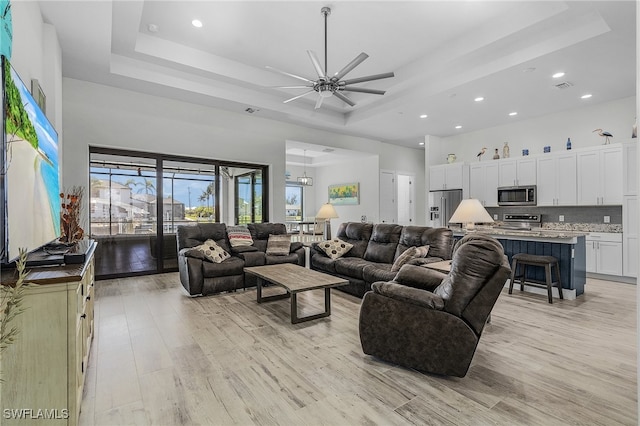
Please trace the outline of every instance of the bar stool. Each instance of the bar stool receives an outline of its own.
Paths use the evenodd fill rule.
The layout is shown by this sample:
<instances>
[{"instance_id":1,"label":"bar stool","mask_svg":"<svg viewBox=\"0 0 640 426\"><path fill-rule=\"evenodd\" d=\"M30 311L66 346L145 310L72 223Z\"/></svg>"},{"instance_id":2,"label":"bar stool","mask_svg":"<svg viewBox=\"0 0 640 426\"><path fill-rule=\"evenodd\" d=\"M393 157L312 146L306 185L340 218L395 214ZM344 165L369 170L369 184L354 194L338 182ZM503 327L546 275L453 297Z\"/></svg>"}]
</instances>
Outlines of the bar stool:
<instances>
[{"instance_id":1,"label":"bar stool","mask_svg":"<svg viewBox=\"0 0 640 426\"><path fill-rule=\"evenodd\" d=\"M520 278L520 282L521 292L524 288L524 283L526 279L526 274L527 266L536 266L545 268L545 282L531 279L526 282L533 286L547 288L548 298L548 303L553 303L552 296L552 286L557 285L560 299L563 299L563 295L558 261L556 257L550 256L536 255L524 253L517 253L512 258L512 270L508 294L512 294L513 287L515 279ZM555 266L556 275L556 282L552 281L551 272L553 266ZM522 264L522 272L519 276L517 273L517 267Z\"/></svg>"}]
</instances>

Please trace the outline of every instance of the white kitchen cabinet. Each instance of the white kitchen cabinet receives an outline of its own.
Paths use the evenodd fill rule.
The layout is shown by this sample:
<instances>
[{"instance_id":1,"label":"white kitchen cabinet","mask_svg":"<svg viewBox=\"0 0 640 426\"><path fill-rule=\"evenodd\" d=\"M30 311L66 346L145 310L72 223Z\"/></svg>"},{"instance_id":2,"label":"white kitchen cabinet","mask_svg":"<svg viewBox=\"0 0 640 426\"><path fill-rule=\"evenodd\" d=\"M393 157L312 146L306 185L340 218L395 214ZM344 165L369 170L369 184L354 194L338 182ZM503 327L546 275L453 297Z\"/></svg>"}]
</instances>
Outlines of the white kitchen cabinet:
<instances>
[{"instance_id":1,"label":"white kitchen cabinet","mask_svg":"<svg viewBox=\"0 0 640 426\"><path fill-rule=\"evenodd\" d=\"M521 158L517 159L503 160L499 162L499 186L536 185L536 158Z\"/></svg>"},{"instance_id":2,"label":"white kitchen cabinet","mask_svg":"<svg viewBox=\"0 0 640 426\"><path fill-rule=\"evenodd\" d=\"M429 179L430 177L429 188L432 191L458 189L463 189L463 177L464 163L453 163L455 164L438 165L429 167Z\"/></svg>"},{"instance_id":3,"label":"white kitchen cabinet","mask_svg":"<svg viewBox=\"0 0 640 426\"><path fill-rule=\"evenodd\" d=\"M594 232L586 236L586 271L594 273L618 276L623 276L622 259L622 234L618 233L602 233Z\"/></svg>"},{"instance_id":4,"label":"white kitchen cabinet","mask_svg":"<svg viewBox=\"0 0 640 426\"><path fill-rule=\"evenodd\" d=\"M630 143L623 144L623 195L637 195L637 187L638 183L637 166L638 161L637 150L637 142Z\"/></svg>"},{"instance_id":5,"label":"white kitchen cabinet","mask_svg":"<svg viewBox=\"0 0 640 426\"><path fill-rule=\"evenodd\" d=\"M577 170L576 156L575 152L569 152L539 157L537 159L537 206L572 206L576 204L577 196Z\"/></svg>"},{"instance_id":6,"label":"white kitchen cabinet","mask_svg":"<svg viewBox=\"0 0 640 426\"><path fill-rule=\"evenodd\" d=\"M623 175L622 146L618 145L608 145L582 150L576 154L577 164L577 205L621 205L623 193Z\"/></svg>"},{"instance_id":7,"label":"white kitchen cabinet","mask_svg":"<svg viewBox=\"0 0 640 426\"><path fill-rule=\"evenodd\" d=\"M497 162L486 162L473 164L469 166L469 198L473 198L477 199L486 207L493 207L497 206L497 188L499 185L499 168Z\"/></svg>"},{"instance_id":8,"label":"white kitchen cabinet","mask_svg":"<svg viewBox=\"0 0 640 426\"><path fill-rule=\"evenodd\" d=\"M638 230L639 226L638 221L638 201L637 196L625 196L623 202L623 276L637 277L638 273Z\"/></svg>"}]
</instances>

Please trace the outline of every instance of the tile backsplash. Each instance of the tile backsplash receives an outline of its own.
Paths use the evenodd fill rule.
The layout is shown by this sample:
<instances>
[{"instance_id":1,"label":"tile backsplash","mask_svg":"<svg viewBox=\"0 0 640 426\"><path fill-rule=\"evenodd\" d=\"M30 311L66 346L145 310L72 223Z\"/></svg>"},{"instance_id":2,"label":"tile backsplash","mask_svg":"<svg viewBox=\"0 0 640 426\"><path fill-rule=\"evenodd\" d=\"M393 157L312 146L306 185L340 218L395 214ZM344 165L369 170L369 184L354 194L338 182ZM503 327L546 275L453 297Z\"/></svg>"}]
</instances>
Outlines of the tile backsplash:
<instances>
[{"instance_id":1,"label":"tile backsplash","mask_svg":"<svg viewBox=\"0 0 640 426\"><path fill-rule=\"evenodd\" d=\"M490 207L486 209L492 217L497 214L500 221L504 214L523 213L540 214L543 227L545 223L572 224L582 224L607 225L602 227L603 229L614 228L608 225L618 225L621 230L622 224L622 206L593 206L549 207L532 207ZM605 216L609 216L609 223L604 223ZM559 218L562 214L564 217L564 222L560 222ZM610 231L613 232L621 232L619 231Z\"/></svg>"}]
</instances>

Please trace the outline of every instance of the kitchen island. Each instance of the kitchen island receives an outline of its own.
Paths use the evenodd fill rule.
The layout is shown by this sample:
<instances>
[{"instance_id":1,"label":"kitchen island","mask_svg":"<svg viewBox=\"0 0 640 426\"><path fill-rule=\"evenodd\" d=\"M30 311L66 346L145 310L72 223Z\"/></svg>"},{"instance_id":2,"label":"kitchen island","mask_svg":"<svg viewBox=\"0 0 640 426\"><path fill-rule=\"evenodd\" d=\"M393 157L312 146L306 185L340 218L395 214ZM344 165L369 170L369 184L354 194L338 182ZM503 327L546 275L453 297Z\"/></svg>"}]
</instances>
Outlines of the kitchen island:
<instances>
[{"instance_id":1,"label":"kitchen island","mask_svg":"<svg viewBox=\"0 0 640 426\"><path fill-rule=\"evenodd\" d=\"M481 233L489 235L497 239L503 246L511 264L513 254L522 253L552 256L557 258L559 262L561 279L563 290L563 296L568 299L574 299L584 293L584 287L586 280L586 253L585 240L586 232L544 229L528 230L513 230L488 227L477 227L474 231L454 230L454 238L458 239L470 233ZM527 279L544 281L544 268L527 268ZM525 291L546 294L546 290L531 286L525 285ZM519 289L518 284L514 288Z\"/></svg>"}]
</instances>

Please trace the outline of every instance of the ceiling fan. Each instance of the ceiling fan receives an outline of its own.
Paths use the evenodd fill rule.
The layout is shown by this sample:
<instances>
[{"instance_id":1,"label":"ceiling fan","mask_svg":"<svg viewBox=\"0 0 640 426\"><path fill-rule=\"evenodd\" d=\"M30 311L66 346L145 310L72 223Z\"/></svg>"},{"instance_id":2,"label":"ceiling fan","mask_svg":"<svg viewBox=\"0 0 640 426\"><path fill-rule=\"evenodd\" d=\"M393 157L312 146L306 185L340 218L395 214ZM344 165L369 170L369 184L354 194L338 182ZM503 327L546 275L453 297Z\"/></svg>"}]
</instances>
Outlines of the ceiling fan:
<instances>
[{"instance_id":1,"label":"ceiling fan","mask_svg":"<svg viewBox=\"0 0 640 426\"><path fill-rule=\"evenodd\" d=\"M342 69L330 77L327 71L327 18L331 11L330 7L324 7L320 10L324 17L324 21L325 35L324 39L325 52L324 71L314 51L306 50L319 77L316 81L293 74L268 66L266 67L273 71L304 81L307 84L296 86L279 86L276 88L289 89L309 89L307 92L283 101L287 103L303 97L315 92L319 94L318 98L315 105L315 109L320 108L324 99L329 97L334 96L351 106L356 106L354 102L342 93L345 92L355 92L384 95L385 91L350 86L354 84L393 77L395 73L391 72L344 80L342 78L369 57L364 51L360 54Z\"/></svg>"}]
</instances>

